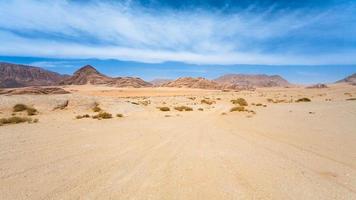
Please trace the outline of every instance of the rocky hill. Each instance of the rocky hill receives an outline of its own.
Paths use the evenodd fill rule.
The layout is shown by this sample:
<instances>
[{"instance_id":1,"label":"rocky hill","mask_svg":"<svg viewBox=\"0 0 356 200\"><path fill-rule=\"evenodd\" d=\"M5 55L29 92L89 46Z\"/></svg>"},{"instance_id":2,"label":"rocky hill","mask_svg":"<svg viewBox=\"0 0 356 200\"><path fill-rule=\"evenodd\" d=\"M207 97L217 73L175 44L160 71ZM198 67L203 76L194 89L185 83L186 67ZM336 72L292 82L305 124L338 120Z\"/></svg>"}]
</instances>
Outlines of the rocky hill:
<instances>
[{"instance_id":1,"label":"rocky hill","mask_svg":"<svg viewBox=\"0 0 356 200\"><path fill-rule=\"evenodd\" d=\"M222 76L214 80L215 81L220 84L225 85L225 87L238 87L242 88L263 87L287 87L292 85L288 82L288 81L277 75L273 75L271 76L262 74L260 75L256 75L234 74L228 74L223 76Z\"/></svg>"},{"instance_id":2,"label":"rocky hill","mask_svg":"<svg viewBox=\"0 0 356 200\"><path fill-rule=\"evenodd\" d=\"M184 77L182 78L177 78L179 79L160 85L163 87L171 87L186 88L190 88L209 89L222 89L221 85L218 83L214 81L209 80L204 78L198 77L200 78Z\"/></svg>"},{"instance_id":3,"label":"rocky hill","mask_svg":"<svg viewBox=\"0 0 356 200\"><path fill-rule=\"evenodd\" d=\"M109 77L103 74L102 74L93 67L89 65L86 65L78 70L70 77L66 79L61 82L62 85L83 85L87 84L94 85L103 85L119 87L147 87L151 86L151 84L139 78L129 77L119 77L115 78Z\"/></svg>"},{"instance_id":4,"label":"rocky hill","mask_svg":"<svg viewBox=\"0 0 356 200\"><path fill-rule=\"evenodd\" d=\"M15 64L0 62L0 88L11 88L31 86L45 86L58 85L59 82L63 80L66 76L37 67Z\"/></svg>"},{"instance_id":5,"label":"rocky hill","mask_svg":"<svg viewBox=\"0 0 356 200\"><path fill-rule=\"evenodd\" d=\"M348 83L354 85L356 85L356 73L353 74L343 79L336 82L337 83Z\"/></svg>"},{"instance_id":6,"label":"rocky hill","mask_svg":"<svg viewBox=\"0 0 356 200\"><path fill-rule=\"evenodd\" d=\"M152 86L157 86L157 87L170 82L174 80L171 79L155 79L149 82L152 84L154 85Z\"/></svg>"}]
</instances>

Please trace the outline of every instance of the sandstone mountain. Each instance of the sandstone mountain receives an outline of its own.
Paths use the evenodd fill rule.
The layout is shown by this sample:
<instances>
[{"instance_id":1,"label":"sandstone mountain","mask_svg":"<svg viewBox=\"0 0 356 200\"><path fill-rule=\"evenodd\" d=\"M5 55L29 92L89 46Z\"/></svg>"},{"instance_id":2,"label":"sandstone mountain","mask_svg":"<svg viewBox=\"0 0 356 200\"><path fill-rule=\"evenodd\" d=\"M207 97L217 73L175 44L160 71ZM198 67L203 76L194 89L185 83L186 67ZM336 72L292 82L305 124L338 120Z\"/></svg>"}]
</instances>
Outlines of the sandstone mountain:
<instances>
[{"instance_id":1,"label":"sandstone mountain","mask_svg":"<svg viewBox=\"0 0 356 200\"><path fill-rule=\"evenodd\" d=\"M59 94L67 94L71 93L67 91L62 88L56 87L39 87L35 86L33 87L29 87L10 89L0 89L0 95L20 95L24 94L39 95Z\"/></svg>"},{"instance_id":2,"label":"sandstone mountain","mask_svg":"<svg viewBox=\"0 0 356 200\"><path fill-rule=\"evenodd\" d=\"M177 78L179 79L160 85L163 87L171 87L186 88L190 88L209 89L222 89L221 85L218 83L214 81L209 80L204 78L198 77L200 78L184 77L182 78Z\"/></svg>"},{"instance_id":3,"label":"sandstone mountain","mask_svg":"<svg viewBox=\"0 0 356 200\"><path fill-rule=\"evenodd\" d=\"M129 77L121 77L115 78L109 77L103 74L102 74L93 67L89 65L86 65L78 70L70 77L66 79L61 82L62 85L83 85L87 84L96 85L103 85L119 87L147 87L151 86L151 84L139 78Z\"/></svg>"},{"instance_id":4,"label":"sandstone mountain","mask_svg":"<svg viewBox=\"0 0 356 200\"><path fill-rule=\"evenodd\" d=\"M353 74L343 79L336 82L337 83L348 83L354 85L356 85L356 73Z\"/></svg>"},{"instance_id":5,"label":"sandstone mountain","mask_svg":"<svg viewBox=\"0 0 356 200\"><path fill-rule=\"evenodd\" d=\"M287 87L292 85L286 80L281 77L282 76L274 75L270 76L262 74L260 75L255 75L235 74L229 74L222 76L214 80L215 81L220 84L224 85L224 87L232 87L243 88L264 87Z\"/></svg>"},{"instance_id":6,"label":"sandstone mountain","mask_svg":"<svg viewBox=\"0 0 356 200\"><path fill-rule=\"evenodd\" d=\"M63 80L66 76L40 68L31 66L15 64L0 62L0 88L11 88L31 86L45 86L58 85L59 82Z\"/></svg>"}]
</instances>

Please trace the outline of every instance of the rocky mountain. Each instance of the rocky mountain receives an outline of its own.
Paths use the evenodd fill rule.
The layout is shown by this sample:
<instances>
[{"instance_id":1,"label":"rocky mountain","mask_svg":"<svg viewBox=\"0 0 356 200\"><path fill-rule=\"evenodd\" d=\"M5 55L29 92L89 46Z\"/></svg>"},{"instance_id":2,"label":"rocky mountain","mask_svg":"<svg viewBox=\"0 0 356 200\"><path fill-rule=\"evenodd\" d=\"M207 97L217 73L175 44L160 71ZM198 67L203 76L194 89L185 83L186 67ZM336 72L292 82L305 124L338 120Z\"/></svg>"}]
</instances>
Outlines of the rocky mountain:
<instances>
[{"instance_id":1,"label":"rocky mountain","mask_svg":"<svg viewBox=\"0 0 356 200\"><path fill-rule=\"evenodd\" d=\"M149 82L152 84L154 85L152 86L160 86L169 82L174 81L171 79L155 79Z\"/></svg>"},{"instance_id":2,"label":"rocky mountain","mask_svg":"<svg viewBox=\"0 0 356 200\"><path fill-rule=\"evenodd\" d=\"M336 82L337 83L348 83L354 85L356 85L356 73L353 74L343 79Z\"/></svg>"},{"instance_id":3,"label":"rocky mountain","mask_svg":"<svg viewBox=\"0 0 356 200\"><path fill-rule=\"evenodd\" d=\"M204 78L198 77L200 78L184 77L182 78L177 78L179 79L160 85L163 87L171 87L186 88L190 88L209 89L222 89L221 85L218 83L214 81L209 80Z\"/></svg>"},{"instance_id":4,"label":"rocky mountain","mask_svg":"<svg viewBox=\"0 0 356 200\"><path fill-rule=\"evenodd\" d=\"M115 78L109 77L103 74L102 74L93 67L89 65L86 65L78 70L70 77L64 80L59 84L64 85L83 85L87 84L96 85L103 85L119 87L147 87L151 86L151 84L139 78L129 77L119 77Z\"/></svg>"},{"instance_id":5,"label":"rocky mountain","mask_svg":"<svg viewBox=\"0 0 356 200\"><path fill-rule=\"evenodd\" d=\"M45 86L58 85L59 82L63 80L66 76L37 67L15 64L0 62L0 88L11 88L31 86Z\"/></svg>"},{"instance_id":6,"label":"rocky mountain","mask_svg":"<svg viewBox=\"0 0 356 200\"><path fill-rule=\"evenodd\" d=\"M329 87L325 84L317 83L319 84L312 85L305 88L309 89L320 89L327 88Z\"/></svg>"},{"instance_id":7,"label":"rocky mountain","mask_svg":"<svg viewBox=\"0 0 356 200\"><path fill-rule=\"evenodd\" d=\"M224 85L224 87L232 87L243 88L264 87L287 87L292 85L288 82L288 81L277 75L273 75L271 76L262 74L260 75L255 75L235 74L228 74L220 77L214 80L215 81L220 84Z\"/></svg>"}]
</instances>

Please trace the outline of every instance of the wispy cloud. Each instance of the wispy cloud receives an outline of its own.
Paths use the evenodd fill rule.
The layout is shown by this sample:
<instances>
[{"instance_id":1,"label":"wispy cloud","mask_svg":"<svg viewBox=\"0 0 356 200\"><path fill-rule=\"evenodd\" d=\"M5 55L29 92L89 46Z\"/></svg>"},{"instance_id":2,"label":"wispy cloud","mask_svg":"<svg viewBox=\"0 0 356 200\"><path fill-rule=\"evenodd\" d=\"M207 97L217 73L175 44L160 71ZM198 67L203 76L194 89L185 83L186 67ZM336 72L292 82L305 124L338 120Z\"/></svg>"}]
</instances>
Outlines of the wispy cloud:
<instances>
[{"instance_id":1,"label":"wispy cloud","mask_svg":"<svg viewBox=\"0 0 356 200\"><path fill-rule=\"evenodd\" d=\"M356 31L354 4L341 5L327 10L288 9L276 10L272 7L262 12L257 12L250 8L232 13L196 9L182 10L158 9L146 8L123 1L118 3L94 1L87 3L59 0L16 0L0 1L0 55L35 56L58 58L91 58L131 60L145 62L180 61L189 63L210 64L234 64L238 63L251 64L343 64L356 63L355 53Z\"/></svg>"}]
</instances>

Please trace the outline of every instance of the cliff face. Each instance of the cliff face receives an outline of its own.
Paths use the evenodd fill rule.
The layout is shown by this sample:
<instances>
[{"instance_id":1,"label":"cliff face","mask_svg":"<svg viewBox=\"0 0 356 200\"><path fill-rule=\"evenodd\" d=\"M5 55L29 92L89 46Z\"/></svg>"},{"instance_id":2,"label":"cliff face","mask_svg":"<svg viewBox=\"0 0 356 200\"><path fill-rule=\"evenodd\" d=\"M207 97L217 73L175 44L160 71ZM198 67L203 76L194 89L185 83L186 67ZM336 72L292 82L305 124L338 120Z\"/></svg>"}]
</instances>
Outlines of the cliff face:
<instances>
[{"instance_id":1,"label":"cliff face","mask_svg":"<svg viewBox=\"0 0 356 200\"><path fill-rule=\"evenodd\" d=\"M31 86L45 86L58 85L66 76L40 68L31 66L15 64L7 63L0 63L0 88L11 88Z\"/></svg>"},{"instance_id":2,"label":"cliff face","mask_svg":"<svg viewBox=\"0 0 356 200\"><path fill-rule=\"evenodd\" d=\"M287 87L292 85L286 80L281 77L282 76L274 75L270 76L262 74L260 75L255 75L235 74L228 74L223 76L222 76L214 80L215 81L221 84L232 87L234 86L243 88L254 87Z\"/></svg>"}]
</instances>

